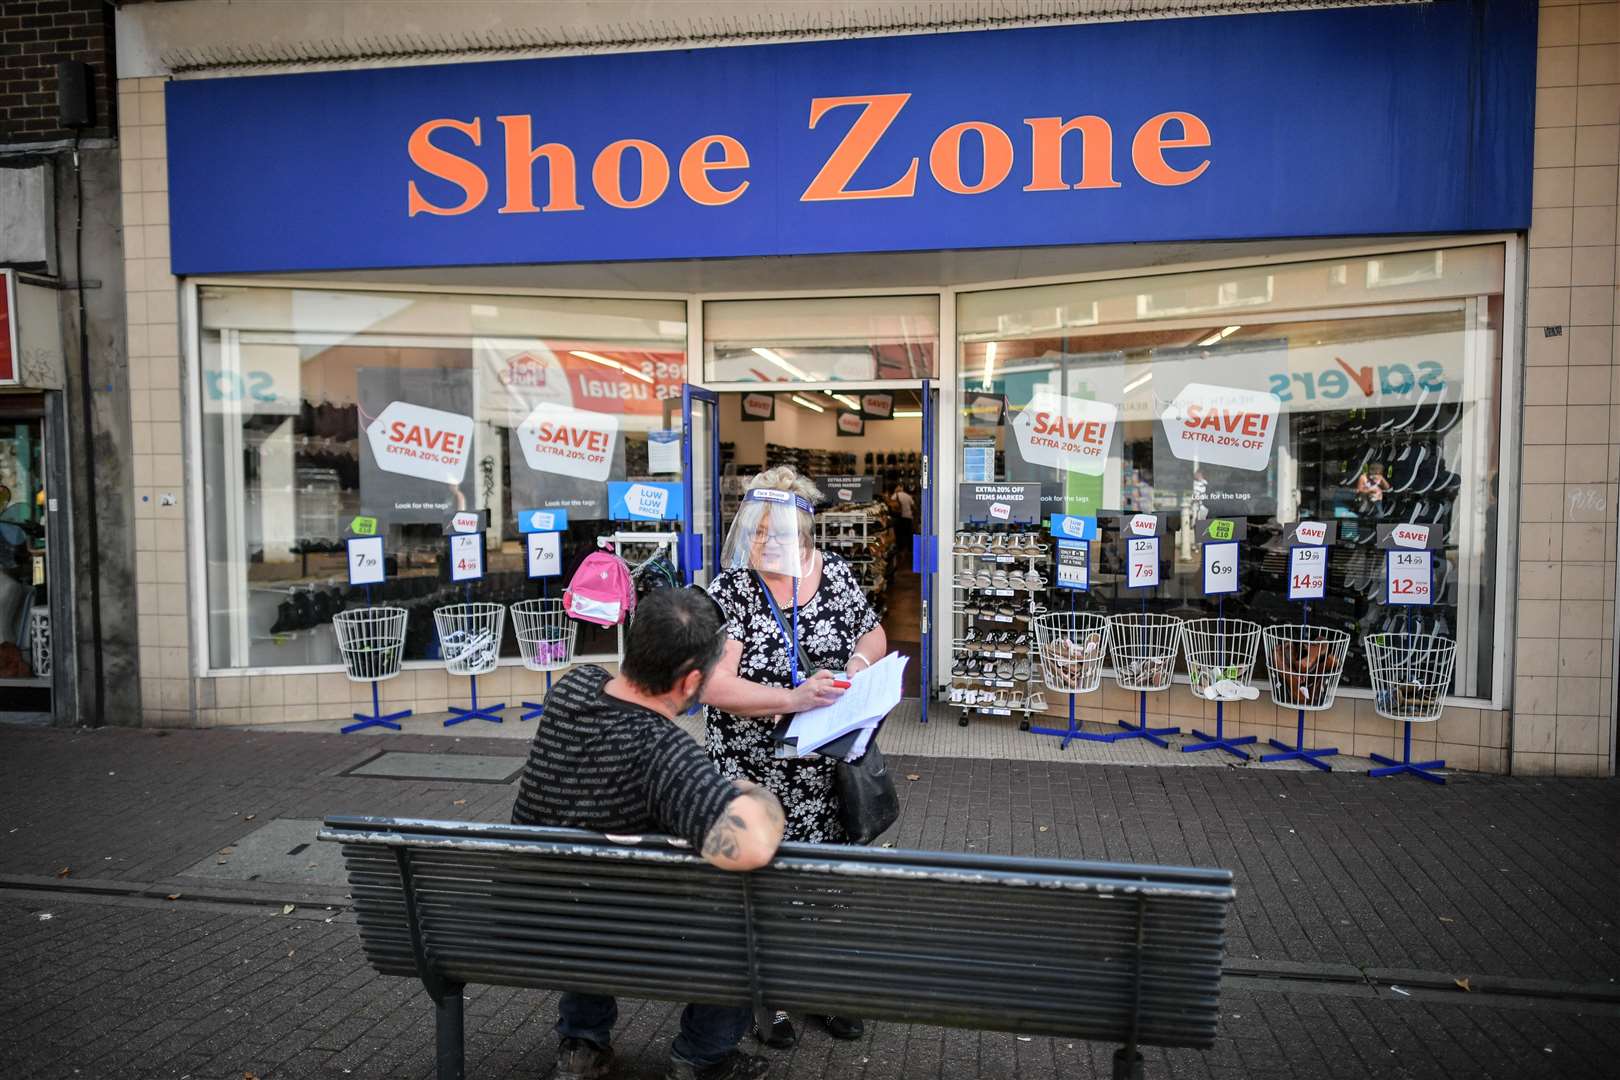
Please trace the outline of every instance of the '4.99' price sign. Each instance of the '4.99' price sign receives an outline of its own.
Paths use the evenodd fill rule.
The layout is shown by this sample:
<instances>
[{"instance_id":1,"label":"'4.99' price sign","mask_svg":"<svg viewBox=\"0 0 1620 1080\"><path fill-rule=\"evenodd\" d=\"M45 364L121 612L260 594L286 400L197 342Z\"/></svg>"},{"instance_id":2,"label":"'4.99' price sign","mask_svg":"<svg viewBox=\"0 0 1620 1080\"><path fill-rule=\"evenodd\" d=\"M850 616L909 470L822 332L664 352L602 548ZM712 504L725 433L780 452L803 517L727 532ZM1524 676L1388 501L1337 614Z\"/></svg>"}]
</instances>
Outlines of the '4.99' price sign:
<instances>
[{"instance_id":1,"label":"'4.99' price sign","mask_svg":"<svg viewBox=\"0 0 1620 1080\"><path fill-rule=\"evenodd\" d=\"M480 532L469 534L454 534L449 539L449 546L451 565L451 581L456 582L479 580L484 576L484 534Z\"/></svg>"},{"instance_id":2,"label":"'4.99' price sign","mask_svg":"<svg viewBox=\"0 0 1620 1080\"><path fill-rule=\"evenodd\" d=\"M1392 605L1425 606L1433 604L1432 585L1432 552L1425 550L1388 550L1386 565L1386 602Z\"/></svg>"},{"instance_id":3,"label":"'4.99' price sign","mask_svg":"<svg viewBox=\"0 0 1620 1080\"><path fill-rule=\"evenodd\" d=\"M1290 549L1288 599L1295 601L1300 601L1325 598L1327 548L1314 546L1296 546Z\"/></svg>"}]
</instances>

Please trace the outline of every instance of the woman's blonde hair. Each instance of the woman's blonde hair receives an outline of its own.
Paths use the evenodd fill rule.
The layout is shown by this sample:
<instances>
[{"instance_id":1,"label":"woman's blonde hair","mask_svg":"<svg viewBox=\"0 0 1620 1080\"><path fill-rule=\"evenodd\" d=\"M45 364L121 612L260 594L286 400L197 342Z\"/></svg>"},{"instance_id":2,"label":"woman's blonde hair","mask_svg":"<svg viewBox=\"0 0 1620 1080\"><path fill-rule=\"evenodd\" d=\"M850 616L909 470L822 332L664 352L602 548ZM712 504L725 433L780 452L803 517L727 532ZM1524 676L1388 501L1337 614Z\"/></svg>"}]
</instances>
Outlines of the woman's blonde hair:
<instances>
[{"instance_id":1,"label":"woman's blonde hair","mask_svg":"<svg viewBox=\"0 0 1620 1080\"><path fill-rule=\"evenodd\" d=\"M813 506L818 506L823 498L822 492L811 480L798 472L792 465L780 465L768 469L756 475L748 484L748 490L764 489L785 491L805 499ZM808 552L813 545L813 525L810 517L806 516L800 520L800 538L801 548Z\"/></svg>"}]
</instances>

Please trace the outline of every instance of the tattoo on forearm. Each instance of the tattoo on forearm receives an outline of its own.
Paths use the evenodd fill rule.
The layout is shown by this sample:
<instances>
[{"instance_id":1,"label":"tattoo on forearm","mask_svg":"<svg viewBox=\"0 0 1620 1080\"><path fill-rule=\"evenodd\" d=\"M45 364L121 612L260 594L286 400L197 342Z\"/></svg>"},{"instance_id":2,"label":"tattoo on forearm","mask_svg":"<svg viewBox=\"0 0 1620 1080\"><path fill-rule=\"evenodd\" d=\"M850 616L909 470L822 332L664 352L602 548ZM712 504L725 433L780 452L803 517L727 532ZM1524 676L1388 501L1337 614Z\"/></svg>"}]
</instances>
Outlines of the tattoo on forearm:
<instances>
[{"instance_id":1,"label":"tattoo on forearm","mask_svg":"<svg viewBox=\"0 0 1620 1080\"><path fill-rule=\"evenodd\" d=\"M705 838L702 853L705 857L720 857L735 859L738 854L740 835L747 831L746 823L735 814L726 813L712 825Z\"/></svg>"}]
</instances>

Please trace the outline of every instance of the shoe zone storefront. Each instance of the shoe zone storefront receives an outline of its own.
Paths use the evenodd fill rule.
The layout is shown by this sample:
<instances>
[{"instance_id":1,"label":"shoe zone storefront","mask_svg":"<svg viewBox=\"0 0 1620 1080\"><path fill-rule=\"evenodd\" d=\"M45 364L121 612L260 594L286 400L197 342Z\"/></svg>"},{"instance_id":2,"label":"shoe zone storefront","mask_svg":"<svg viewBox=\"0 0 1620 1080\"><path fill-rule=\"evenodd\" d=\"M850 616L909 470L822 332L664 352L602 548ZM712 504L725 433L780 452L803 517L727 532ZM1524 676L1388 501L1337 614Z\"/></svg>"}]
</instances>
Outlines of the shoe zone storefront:
<instances>
[{"instance_id":1,"label":"shoe zone storefront","mask_svg":"<svg viewBox=\"0 0 1620 1080\"><path fill-rule=\"evenodd\" d=\"M369 602L404 609L402 674L378 684L382 711L466 705L468 682L448 674L436 607L557 597L581 559L614 537L642 583L708 579L741 475L767 463L743 448L762 413L792 420L778 442L850 453L788 460L875 480L856 500L881 498L896 449L918 461L915 558L929 721L1144 738L1123 725L1203 731L1250 755L1278 744L1404 756L1490 770L1508 768L1524 244L1529 221L1535 13L1528 4L1441 3L173 81L163 87L171 267L179 288L185 552L180 580L190 627L183 687L151 703L160 722L341 721L372 708L371 685L349 679L333 622ZM586 623L544 633L527 666L509 613L481 700L537 700L550 665L617 656L618 633Z\"/></svg>"}]
</instances>

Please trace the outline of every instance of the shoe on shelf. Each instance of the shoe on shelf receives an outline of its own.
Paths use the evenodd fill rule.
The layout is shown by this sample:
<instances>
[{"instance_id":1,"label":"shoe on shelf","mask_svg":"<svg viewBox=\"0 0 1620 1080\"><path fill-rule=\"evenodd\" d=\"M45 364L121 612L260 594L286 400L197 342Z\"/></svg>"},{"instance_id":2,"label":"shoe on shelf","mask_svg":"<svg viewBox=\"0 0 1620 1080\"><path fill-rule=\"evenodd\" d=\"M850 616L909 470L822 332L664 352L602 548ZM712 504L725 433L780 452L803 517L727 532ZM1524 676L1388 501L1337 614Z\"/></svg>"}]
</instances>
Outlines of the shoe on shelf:
<instances>
[{"instance_id":1,"label":"shoe on shelf","mask_svg":"<svg viewBox=\"0 0 1620 1080\"><path fill-rule=\"evenodd\" d=\"M757 1080L770 1072L770 1059L734 1050L729 1056L709 1066L700 1066L672 1057L663 1080Z\"/></svg>"},{"instance_id":2,"label":"shoe on shelf","mask_svg":"<svg viewBox=\"0 0 1620 1080\"><path fill-rule=\"evenodd\" d=\"M756 1025L753 1036L763 1045L772 1049L790 1049L798 1043L798 1035L787 1013L779 1010L775 1013L769 1033L761 1033ZM693 1075L707 1078L707 1073L698 1073Z\"/></svg>"},{"instance_id":3,"label":"shoe on shelf","mask_svg":"<svg viewBox=\"0 0 1620 1080\"><path fill-rule=\"evenodd\" d=\"M836 1039L847 1041L855 1041L864 1037L864 1024L861 1019L827 1015L819 1018L829 1034Z\"/></svg>"},{"instance_id":4,"label":"shoe on shelf","mask_svg":"<svg viewBox=\"0 0 1620 1080\"><path fill-rule=\"evenodd\" d=\"M1032 711L1039 712L1044 712L1047 708L1047 702L1043 694L1039 691L1033 691L1029 693L1027 700L1027 708Z\"/></svg>"},{"instance_id":5,"label":"shoe on shelf","mask_svg":"<svg viewBox=\"0 0 1620 1080\"><path fill-rule=\"evenodd\" d=\"M560 1040L555 1067L550 1076L552 1080L592 1080L607 1075L614 1067L613 1050L583 1038L565 1037Z\"/></svg>"}]
</instances>

